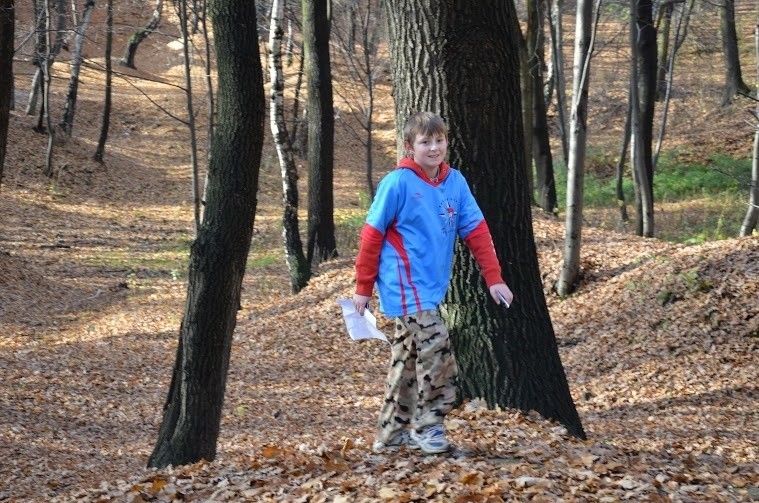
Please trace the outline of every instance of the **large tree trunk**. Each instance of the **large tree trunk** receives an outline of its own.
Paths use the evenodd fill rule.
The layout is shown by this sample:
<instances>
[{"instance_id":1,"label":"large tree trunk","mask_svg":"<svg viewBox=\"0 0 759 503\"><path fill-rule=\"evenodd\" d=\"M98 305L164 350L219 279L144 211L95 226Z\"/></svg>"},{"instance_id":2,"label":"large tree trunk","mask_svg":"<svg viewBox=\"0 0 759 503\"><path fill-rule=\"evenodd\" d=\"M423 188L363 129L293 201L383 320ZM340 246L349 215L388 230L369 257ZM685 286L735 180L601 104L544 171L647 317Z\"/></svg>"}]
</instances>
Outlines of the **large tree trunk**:
<instances>
[{"instance_id":1,"label":"large tree trunk","mask_svg":"<svg viewBox=\"0 0 759 503\"><path fill-rule=\"evenodd\" d=\"M150 20L146 26L135 31L130 37L127 43L123 57L120 61L120 64L131 68L135 68L135 64L134 62L137 50L141 42L146 38L159 26L161 19L163 3L163 0L156 0L156 4Z\"/></svg>"},{"instance_id":2,"label":"large tree trunk","mask_svg":"<svg viewBox=\"0 0 759 503\"><path fill-rule=\"evenodd\" d=\"M303 38L305 65L305 72L307 84L308 160L309 175L308 184L308 222L307 259L311 265L337 256L334 220L333 174L334 126L333 103L329 48L330 22L328 15L328 0L302 0L303 20Z\"/></svg>"},{"instance_id":3,"label":"large tree trunk","mask_svg":"<svg viewBox=\"0 0 759 503\"><path fill-rule=\"evenodd\" d=\"M297 293L306 285L310 277L310 268L303 251L302 242L300 237L298 217L298 203L297 170L286 126L284 111L284 80L282 68L282 40L284 33L282 26L284 0L272 0L269 47L270 99L270 125L279 159L283 192L283 215L282 222L286 263L289 271L292 292Z\"/></svg>"},{"instance_id":4,"label":"large tree trunk","mask_svg":"<svg viewBox=\"0 0 759 503\"><path fill-rule=\"evenodd\" d=\"M0 188L2 184L6 154L11 98L13 90L13 65L15 22L14 0L0 0L0 72L4 77L0 81Z\"/></svg>"},{"instance_id":5,"label":"large tree trunk","mask_svg":"<svg viewBox=\"0 0 759 503\"><path fill-rule=\"evenodd\" d=\"M590 64L593 46L592 0L578 0L576 8L576 23L573 71L573 96L570 114L570 134L569 161L567 167L566 217L563 262L556 289L560 295L567 296L575 290L580 270L580 259L584 197L584 170L586 150L588 94L590 75ZM600 0L599 1L596 14L598 15L600 8Z\"/></svg>"},{"instance_id":6,"label":"large tree trunk","mask_svg":"<svg viewBox=\"0 0 759 503\"><path fill-rule=\"evenodd\" d=\"M653 0L631 0L631 10L633 17L631 25L633 53L632 62L633 73L632 78L632 103L631 154L636 192L636 231L639 236L654 237L653 172L653 124L656 89L656 31L653 25Z\"/></svg>"},{"instance_id":7,"label":"large tree trunk","mask_svg":"<svg viewBox=\"0 0 759 503\"><path fill-rule=\"evenodd\" d=\"M265 104L262 72L257 44L255 1L250 0L213 0L209 7L214 30L218 72L218 119L210 164L208 197L201 230L191 249L186 307L181 327L175 366L157 442L148 462L151 467L187 464L215 457L230 356L232 339L256 208L256 193L264 132Z\"/></svg>"},{"instance_id":8,"label":"large tree trunk","mask_svg":"<svg viewBox=\"0 0 759 503\"><path fill-rule=\"evenodd\" d=\"M548 213L557 213L557 200L552 156L551 152L544 94L544 50L545 42L543 18L545 14L545 3L540 0L529 0L527 4L529 9L528 16L529 28L526 35L528 59L527 63L529 83L532 91L532 145L536 176L535 185L538 206Z\"/></svg>"},{"instance_id":9,"label":"large tree trunk","mask_svg":"<svg viewBox=\"0 0 759 503\"><path fill-rule=\"evenodd\" d=\"M504 267L504 278L511 284L516 300L508 312L495 304L489 296L474 260L464 246L457 247L451 287L441 310L448 324L461 372L461 390L464 398L483 397L491 407L498 406L537 411L546 417L562 421L573 435L585 436L567 384L542 288L531 221L531 211L524 161L523 125L520 110L520 80L518 47L519 29L513 3L490 0L388 0L388 9L396 116L399 129L410 112L430 110L445 116L450 129L450 161L466 176L490 226L496 251Z\"/></svg>"},{"instance_id":10,"label":"large tree trunk","mask_svg":"<svg viewBox=\"0 0 759 503\"><path fill-rule=\"evenodd\" d=\"M723 47L723 54L725 65L725 90L723 98L723 105L730 103L738 92L748 93L751 90L743 80L740 64L735 15L735 0L724 0L720 13L720 20L721 36Z\"/></svg>"}]
</instances>

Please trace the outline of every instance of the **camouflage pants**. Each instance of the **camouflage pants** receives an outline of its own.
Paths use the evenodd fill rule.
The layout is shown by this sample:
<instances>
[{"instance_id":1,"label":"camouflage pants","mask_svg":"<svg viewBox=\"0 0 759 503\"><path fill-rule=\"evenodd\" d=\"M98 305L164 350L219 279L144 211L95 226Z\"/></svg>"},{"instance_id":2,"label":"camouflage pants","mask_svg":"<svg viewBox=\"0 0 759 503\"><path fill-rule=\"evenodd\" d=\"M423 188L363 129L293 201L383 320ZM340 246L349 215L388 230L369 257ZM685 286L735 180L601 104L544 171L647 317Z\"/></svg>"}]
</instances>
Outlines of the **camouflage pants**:
<instances>
[{"instance_id":1,"label":"camouflage pants","mask_svg":"<svg viewBox=\"0 0 759 503\"><path fill-rule=\"evenodd\" d=\"M418 430L429 425L442 423L445 416L452 408L455 402L458 382L457 377L458 373L455 358L451 351L448 331L436 310L427 310L410 315L396 318L396 333L391 339L392 349L391 364L387 377L385 399L378 418L377 440L387 442L400 431L409 426Z\"/></svg>"}]
</instances>

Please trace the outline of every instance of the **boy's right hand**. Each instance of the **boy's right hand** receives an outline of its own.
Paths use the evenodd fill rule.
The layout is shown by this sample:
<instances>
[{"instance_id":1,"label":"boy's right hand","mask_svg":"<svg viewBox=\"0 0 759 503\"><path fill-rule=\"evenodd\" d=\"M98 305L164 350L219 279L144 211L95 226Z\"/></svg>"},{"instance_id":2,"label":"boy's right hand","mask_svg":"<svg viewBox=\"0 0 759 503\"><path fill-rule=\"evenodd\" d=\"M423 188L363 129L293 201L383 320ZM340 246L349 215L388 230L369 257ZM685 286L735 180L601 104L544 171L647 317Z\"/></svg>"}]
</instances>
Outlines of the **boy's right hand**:
<instances>
[{"instance_id":1,"label":"boy's right hand","mask_svg":"<svg viewBox=\"0 0 759 503\"><path fill-rule=\"evenodd\" d=\"M356 310L362 317L368 304L372 297L354 294L353 299L353 303Z\"/></svg>"},{"instance_id":2,"label":"boy's right hand","mask_svg":"<svg viewBox=\"0 0 759 503\"><path fill-rule=\"evenodd\" d=\"M490 293L494 301L498 304L504 307L509 308L513 301L513 294L509 288L505 283L498 283L493 285L489 289Z\"/></svg>"}]
</instances>

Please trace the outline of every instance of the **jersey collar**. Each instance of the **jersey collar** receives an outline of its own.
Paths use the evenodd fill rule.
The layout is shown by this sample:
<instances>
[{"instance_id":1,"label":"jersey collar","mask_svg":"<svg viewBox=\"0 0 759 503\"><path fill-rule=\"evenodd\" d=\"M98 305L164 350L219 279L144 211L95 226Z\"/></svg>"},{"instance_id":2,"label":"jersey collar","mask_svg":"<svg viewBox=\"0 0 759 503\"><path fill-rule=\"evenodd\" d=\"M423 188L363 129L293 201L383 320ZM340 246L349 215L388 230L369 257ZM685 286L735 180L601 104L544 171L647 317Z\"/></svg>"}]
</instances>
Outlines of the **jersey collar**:
<instances>
[{"instance_id":1,"label":"jersey collar","mask_svg":"<svg viewBox=\"0 0 759 503\"><path fill-rule=\"evenodd\" d=\"M411 169L424 181L434 186L440 185L450 172L450 168L446 162L442 162L440 165L440 169L436 181L434 181L428 177L422 168L412 159L405 157L400 160L397 169Z\"/></svg>"}]
</instances>

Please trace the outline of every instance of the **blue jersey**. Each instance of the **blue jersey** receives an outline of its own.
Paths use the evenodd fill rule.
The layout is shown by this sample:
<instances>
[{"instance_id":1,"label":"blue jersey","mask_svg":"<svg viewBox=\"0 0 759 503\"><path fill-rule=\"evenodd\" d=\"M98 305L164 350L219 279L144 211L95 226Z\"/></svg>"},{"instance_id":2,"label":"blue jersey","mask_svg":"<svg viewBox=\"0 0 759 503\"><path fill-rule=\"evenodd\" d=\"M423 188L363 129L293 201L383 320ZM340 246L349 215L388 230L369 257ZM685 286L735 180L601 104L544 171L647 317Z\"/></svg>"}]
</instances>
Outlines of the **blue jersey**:
<instances>
[{"instance_id":1,"label":"blue jersey","mask_svg":"<svg viewBox=\"0 0 759 503\"><path fill-rule=\"evenodd\" d=\"M404 160L399 168L386 175L380 183L366 219L366 224L377 231L376 235L383 235L376 278L381 310L388 316L394 317L436 308L444 298L450 279L456 236L464 239L476 229L485 225L482 212L478 206L463 175L457 170L441 164L440 181L434 182L427 178L413 161Z\"/></svg>"}]
</instances>

